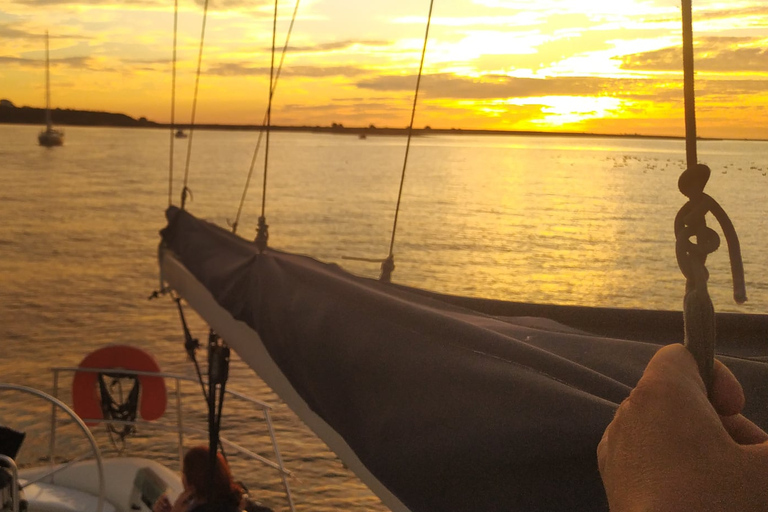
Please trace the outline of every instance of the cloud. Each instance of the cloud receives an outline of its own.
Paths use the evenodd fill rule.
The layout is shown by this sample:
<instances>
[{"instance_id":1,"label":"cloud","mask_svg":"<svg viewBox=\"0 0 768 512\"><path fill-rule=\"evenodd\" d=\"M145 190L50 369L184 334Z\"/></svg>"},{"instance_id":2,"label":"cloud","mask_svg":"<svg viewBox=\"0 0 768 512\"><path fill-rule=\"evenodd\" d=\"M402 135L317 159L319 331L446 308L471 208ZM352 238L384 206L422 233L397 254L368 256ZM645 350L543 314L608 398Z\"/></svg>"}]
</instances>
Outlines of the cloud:
<instances>
[{"instance_id":1,"label":"cloud","mask_svg":"<svg viewBox=\"0 0 768 512\"><path fill-rule=\"evenodd\" d=\"M62 65L77 69L91 69L91 57L68 57L64 58L50 59L51 66ZM38 59L31 59L16 57L0 56L0 63L13 64L29 67L45 67L45 61Z\"/></svg>"},{"instance_id":2,"label":"cloud","mask_svg":"<svg viewBox=\"0 0 768 512\"><path fill-rule=\"evenodd\" d=\"M726 38L711 37L705 39L694 47L695 70L699 71L722 72L736 72L755 71L762 72L768 69L768 49L749 46L738 46L743 44L755 42L755 39L734 37ZM682 51L680 47L669 47L658 50L623 56L621 68L628 70L663 71L682 71Z\"/></svg>"},{"instance_id":3,"label":"cloud","mask_svg":"<svg viewBox=\"0 0 768 512\"><path fill-rule=\"evenodd\" d=\"M33 31L26 30L18 27L18 23L13 24L0 24L0 39L23 40L38 40L41 48L42 48L45 32L37 30ZM91 36L56 33L50 33L49 39L54 40L58 39L67 41L78 40L84 41L93 39Z\"/></svg>"},{"instance_id":4,"label":"cloud","mask_svg":"<svg viewBox=\"0 0 768 512\"><path fill-rule=\"evenodd\" d=\"M680 71L682 67L682 57L681 48L677 47L670 47L653 51L627 55L621 57L621 68L628 70L661 71Z\"/></svg>"},{"instance_id":5,"label":"cloud","mask_svg":"<svg viewBox=\"0 0 768 512\"><path fill-rule=\"evenodd\" d=\"M89 5L94 6L107 6L111 7L116 5L133 6L162 6L167 4L161 0L132 0L121 2L114 0L11 0L18 4L29 6L64 6L68 5L77 6Z\"/></svg>"},{"instance_id":6,"label":"cloud","mask_svg":"<svg viewBox=\"0 0 768 512\"><path fill-rule=\"evenodd\" d=\"M282 69L281 76L321 78L324 77L339 76L354 77L369 73L371 72L363 68L351 66L289 66ZM268 76L271 68L262 66L253 66L247 63L220 63L206 70L206 74L210 75L227 76Z\"/></svg>"},{"instance_id":7,"label":"cloud","mask_svg":"<svg viewBox=\"0 0 768 512\"><path fill-rule=\"evenodd\" d=\"M693 13L694 21L731 19L732 18L759 17L768 15L768 5L763 4L729 9L696 9ZM649 19L649 23L657 23L672 22L679 23L680 19L679 10L675 10L672 16L655 19Z\"/></svg>"},{"instance_id":8,"label":"cloud","mask_svg":"<svg viewBox=\"0 0 768 512\"><path fill-rule=\"evenodd\" d=\"M376 40L346 40L342 41L337 41L306 46L289 46L288 52L301 53L329 52L333 51L347 49L354 46L381 47L390 46L392 43L388 41Z\"/></svg>"},{"instance_id":9,"label":"cloud","mask_svg":"<svg viewBox=\"0 0 768 512\"><path fill-rule=\"evenodd\" d=\"M36 37L42 37L43 34L29 32L21 30L14 28L9 25L5 24L6 25L0 25L0 38L9 39L24 39Z\"/></svg>"},{"instance_id":10,"label":"cloud","mask_svg":"<svg viewBox=\"0 0 768 512\"><path fill-rule=\"evenodd\" d=\"M121 59L121 61L127 64L152 65L167 65L171 64L172 60L167 58L162 58L160 59Z\"/></svg>"},{"instance_id":11,"label":"cloud","mask_svg":"<svg viewBox=\"0 0 768 512\"><path fill-rule=\"evenodd\" d=\"M425 75L422 79L420 90L432 98L471 99L480 99L534 97L540 97L556 95L596 95L611 89L614 80L596 77L556 77L540 79L536 78L522 78L499 75L488 75L481 78L470 78L447 74ZM360 88L381 91L413 91L415 87L416 77L412 75L389 75L359 81L356 85Z\"/></svg>"},{"instance_id":12,"label":"cloud","mask_svg":"<svg viewBox=\"0 0 768 512\"><path fill-rule=\"evenodd\" d=\"M763 4L733 9L725 9L707 10L695 11L694 16L695 20L709 20L735 18L742 18L752 16L763 16L768 15L768 5Z\"/></svg>"},{"instance_id":13,"label":"cloud","mask_svg":"<svg viewBox=\"0 0 768 512\"><path fill-rule=\"evenodd\" d=\"M729 103L733 103L732 101L728 101L728 99L738 95L746 95L763 93L768 91L768 81L762 80L741 80L701 80L696 82L697 95L720 96Z\"/></svg>"},{"instance_id":14,"label":"cloud","mask_svg":"<svg viewBox=\"0 0 768 512\"><path fill-rule=\"evenodd\" d=\"M637 78L577 77L521 78L508 76L490 75L479 78L472 78L446 74L423 76L420 92L430 99L476 100L476 101L517 98L535 98L557 96L608 96L637 101L680 102L683 98L682 77L650 79ZM697 95L701 98L724 98L729 96L759 94L768 91L768 80L697 80ZM365 89L379 91L414 92L416 76L382 76L358 81L357 86Z\"/></svg>"},{"instance_id":15,"label":"cloud","mask_svg":"<svg viewBox=\"0 0 768 512\"><path fill-rule=\"evenodd\" d=\"M240 14L244 13L243 9L246 8L251 15L256 14L262 16L272 16L272 12L271 8L274 6L274 2L267 0L208 0L208 11L222 11L237 10ZM202 8L205 6L206 0L195 0L195 3ZM262 7L270 7L269 11L259 9Z\"/></svg>"}]
</instances>

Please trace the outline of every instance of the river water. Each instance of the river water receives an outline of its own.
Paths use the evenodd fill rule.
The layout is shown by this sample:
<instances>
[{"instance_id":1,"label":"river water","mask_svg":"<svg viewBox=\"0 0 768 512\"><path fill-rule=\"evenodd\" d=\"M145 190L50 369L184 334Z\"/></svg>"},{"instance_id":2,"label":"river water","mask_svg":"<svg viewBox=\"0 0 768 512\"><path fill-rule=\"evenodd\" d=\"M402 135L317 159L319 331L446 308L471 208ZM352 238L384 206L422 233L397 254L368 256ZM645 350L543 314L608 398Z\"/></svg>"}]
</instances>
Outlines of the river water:
<instances>
[{"instance_id":1,"label":"river water","mask_svg":"<svg viewBox=\"0 0 768 512\"><path fill-rule=\"evenodd\" d=\"M675 262L672 220L685 201L675 185L684 165L684 143L679 140L617 138L439 135L413 138L394 247L396 266L393 281L447 293L530 302L665 309L680 309L684 282ZM37 126L0 126L0 380L51 390L51 365L74 366L90 351L109 343L130 343L152 351L165 371L192 375L175 306L169 299L146 300L158 286L156 250L169 196L169 133L162 129L68 128L64 147L48 149L36 146ZM265 209L273 247L339 263L356 274L378 276L378 264L348 258L384 258L388 253L406 138L277 132L272 135ZM765 250L768 142L701 141L699 159L714 169L707 190L730 214L741 239L749 302L743 306L733 304L727 254L723 248L709 258L711 292L716 310L762 313L768 310L768 259ZM380 503L250 370L234 358L229 387L258 397L272 405L279 440L298 510L384 510ZM234 220L258 134L245 131L195 131L187 167L187 140L175 140L173 201L177 204L186 170L192 196L189 211L223 225ZM283 510L279 477L272 471L233 457L233 470L265 504ZM266 435L251 412L228 403L224 427L233 437L265 454ZM0 422L44 432L47 407L0 397ZM260 212L263 160L260 154L237 233L252 239ZM141 431L127 446L176 465L173 434L150 435ZM28 463L40 456L39 445L28 441L22 454ZM205 325L190 312L193 334L205 338ZM184 410L190 420L202 417L200 406ZM200 391L191 385L183 394L193 400ZM61 444L75 451L83 440Z\"/></svg>"}]
</instances>

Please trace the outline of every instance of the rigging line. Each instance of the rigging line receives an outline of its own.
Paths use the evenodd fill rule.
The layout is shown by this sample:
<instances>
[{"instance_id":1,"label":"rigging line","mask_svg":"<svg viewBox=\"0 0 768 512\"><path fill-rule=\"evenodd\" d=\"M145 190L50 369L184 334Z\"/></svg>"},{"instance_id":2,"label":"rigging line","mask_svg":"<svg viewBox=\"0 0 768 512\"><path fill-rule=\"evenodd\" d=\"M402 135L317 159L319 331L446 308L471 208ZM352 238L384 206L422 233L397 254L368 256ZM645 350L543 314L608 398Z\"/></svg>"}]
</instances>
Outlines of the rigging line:
<instances>
[{"instance_id":1,"label":"rigging line","mask_svg":"<svg viewBox=\"0 0 768 512\"><path fill-rule=\"evenodd\" d=\"M235 219L232 225L232 234L236 232L249 188L255 165L259 148L264 134L264 129L260 130L243 191ZM294 9L281 55L280 62L278 66L275 78L275 82L271 90L271 95L275 92L284 62L295 21L300 3L300 0L297 0ZM267 119L267 112L266 110L261 124L262 128L266 125Z\"/></svg>"},{"instance_id":2,"label":"rigging line","mask_svg":"<svg viewBox=\"0 0 768 512\"><path fill-rule=\"evenodd\" d=\"M260 254L266 249L268 240L268 227L265 216L269 153L271 124L271 114L274 94L275 74L276 24L277 26L278 0L275 0L274 14L273 18L272 45L270 70L269 93L267 112L267 121L265 126L266 134L263 181L262 190L261 214L258 220L257 234L254 242Z\"/></svg>"},{"instance_id":3,"label":"rigging line","mask_svg":"<svg viewBox=\"0 0 768 512\"><path fill-rule=\"evenodd\" d=\"M740 304L747 300L742 259L738 237L733 225L725 211L704 189L711 175L710 167L698 163L696 152L695 106L694 97L694 70L692 8L692 0L682 0L682 20L687 167L678 179L678 190L689 199L678 212L673 223L676 241L676 254L678 265L686 280L683 308L684 328L684 343L695 359L710 398L714 379L714 359L716 339L715 311L707 286L709 275L706 265L707 256L720 247L720 238L717 232L707 226L706 215L710 212L719 223L727 240L733 280L734 300Z\"/></svg>"},{"instance_id":4,"label":"rigging line","mask_svg":"<svg viewBox=\"0 0 768 512\"><path fill-rule=\"evenodd\" d=\"M175 103L176 81L177 53L178 12L178 0L175 0L174 7L174 19L173 42L172 77L171 106L171 114L170 145L169 168L169 178L168 205L172 206L173 182L174 160L175 120Z\"/></svg>"},{"instance_id":5,"label":"rigging line","mask_svg":"<svg viewBox=\"0 0 768 512\"><path fill-rule=\"evenodd\" d=\"M274 94L274 69L276 34L276 30L278 7L278 0L275 0L275 6L273 20L272 45L270 76L270 86L267 111L266 135L264 169L262 193L261 216L262 220L265 216L265 209L269 153L272 103Z\"/></svg>"},{"instance_id":6,"label":"rigging line","mask_svg":"<svg viewBox=\"0 0 768 512\"><path fill-rule=\"evenodd\" d=\"M394 270L393 253L397 225L408 158L412 135L416 109L427 45L433 9L434 0L430 0L430 3L421 58L415 91L408 133L405 153L394 219L388 257L382 264L382 269L381 280L386 282L390 280L392 270Z\"/></svg>"},{"instance_id":7,"label":"rigging line","mask_svg":"<svg viewBox=\"0 0 768 512\"><path fill-rule=\"evenodd\" d=\"M202 59L204 46L204 39L206 26L209 1L205 0L201 32L199 51L195 84L188 141L185 167L184 182L181 200L181 210L185 208L186 199L188 192L188 182L190 162L195 120L201 70Z\"/></svg>"},{"instance_id":8,"label":"rigging line","mask_svg":"<svg viewBox=\"0 0 768 512\"><path fill-rule=\"evenodd\" d=\"M692 21L692 0L682 0L682 21L684 88L685 124L686 132L686 148L687 166L690 168L698 163L697 158L697 143L695 109L694 68L693 36Z\"/></svg>"}]
</instances>

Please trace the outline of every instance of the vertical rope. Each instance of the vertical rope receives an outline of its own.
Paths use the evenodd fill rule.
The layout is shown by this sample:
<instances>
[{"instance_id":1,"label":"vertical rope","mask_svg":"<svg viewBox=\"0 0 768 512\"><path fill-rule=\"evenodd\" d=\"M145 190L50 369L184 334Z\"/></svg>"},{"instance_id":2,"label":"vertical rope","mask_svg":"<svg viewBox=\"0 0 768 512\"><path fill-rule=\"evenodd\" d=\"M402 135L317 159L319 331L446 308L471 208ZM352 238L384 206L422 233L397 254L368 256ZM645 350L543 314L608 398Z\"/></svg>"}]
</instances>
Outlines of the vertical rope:
<instances>
[{"instance_id":1,"label":"vertical rope","mask_svg":"<svg viewBox=\"0 0 768 512\"><path fill-rule=\"evenodd\" d=\"M172 66L171 109L170 149L169 164L169 178L168 205L172 206L173 182L174 160L175 121L175 102L176 80L177 52L178 13L178 0L175 0L174 7L173 51Z\"/></svg>"},{"instance_id":2,"label":"vertical rope","mask_svg":"<svg viewBox=\"0 0 768 512\"><path fill-rule=\"evenodd\" d=\"M692 10L691 0L682 0L684 81L687 167L678 180L678 189L689 199L678 212L674 221L674 229L676 240L676 258L681 271L686 279L683 307L684 329L684 343L695 359L701 376L711 397L714 373L713 369L716 339L715 311L707 287L709 273L706 267L706 258L720 247L720 238L717 232L707 226L706 215L711 212L722 228L728 245L733 280L734 300L740 304L747 300L742 260L739 241L734 227L723 208L704 191L711 174L710 168L697 162L694 89Z\"/></svg>"},{"instance_id":3,"label":"vertical rope","mask_svg":"<svg viewBox=\"0 0 768 512\"><path fill-rule=\"evenodd\" d=\"M237 229L251 181L258 153L264 133L264 128L266 125L269 112L267 108L261 124L262 128L259 132L259 134L242 194L234 222L232 224L232 232L236 233ZM282 51L280 60L275 77L275 81L271 88L270 95L274 95L284 62L300 3L300 0L296 0L295 6ZM264 186L263 198L266 191L266 183ZM265 175L268 170L265 168Z\"/></svg>"},{"instance_id":4,"label":"vertical rope","mask_svg":"<svg viewBox=\"0 0 768 512\"><path fill-rule=\"evenodd\" d=\"M692 0L682 0L682 25L683 47L684 91L685 119L686 135L686 148L687 166L690 168L697 164L697 138L695 108L694 69L693 35L692 22Z\"/></svg>"},{"instance_id":5,"label":"vertical rope","mask_svg":"<svg viewBox=\"0 0 768 512\"><path fill-rule=\"evenodd\" d=\"M390 282L392 273L394 269L394 256L393 251L400 208L406 170L412 136L413 128L418 97L422 75L433 9L434 0L430 0L430 3L419 69L413 102L411 116L408 131L406 147L394 218L391 238L388 257L382 263L380 280L386 282Z\"/></svg>"},{"instance_id":6,"label":"vertical rope","mask_svg":"<svg viewBox=\"0 0 768 512\"><path fill-rule=\"evenodd\" d=\"M273 100L274 92L275 50L276 36L276 28L278 8L278 0L275 0L275 4L273 20L272 45L270 72L270 81L269 94L266 118L266 137L263 181L261 211L261 217L265 217L266 190L267 186L269 153L270 143L271 121L272 104Z\"/></svg>"},{"instance_id":7,"label":"vertical rope","mask_svg":"<svg viewBox=\"0 0 768 512\"><path fill-rule=\"evenodd\" d=\"M268 241L268 228L265 215L269 156L272 106L274 94L275 72L276 24L277 26L278 0L275 1L273 20L272 40L270 72L269 93L265 128L266 134L263 181L262 186L261 214L258 220L257 236L254 242L261 253L266 249Z\"/></svg>"},{"instance_id":8,"label":"vertical rope","mask_svg":"<svg viewBox=\"0 0 768 512\"><path fill-rule=\"evenodd\" d=\"M181 209L185 209L186 198L189 192L188 185L189 170L190 164L192 143L193 139L195 120L201 70L202 59L204 46L204 40L207 18L209 0L205 0L198 59L195 85L193 99L186 158L184 180L181 201Z\"/></svg>"}]
</instances>

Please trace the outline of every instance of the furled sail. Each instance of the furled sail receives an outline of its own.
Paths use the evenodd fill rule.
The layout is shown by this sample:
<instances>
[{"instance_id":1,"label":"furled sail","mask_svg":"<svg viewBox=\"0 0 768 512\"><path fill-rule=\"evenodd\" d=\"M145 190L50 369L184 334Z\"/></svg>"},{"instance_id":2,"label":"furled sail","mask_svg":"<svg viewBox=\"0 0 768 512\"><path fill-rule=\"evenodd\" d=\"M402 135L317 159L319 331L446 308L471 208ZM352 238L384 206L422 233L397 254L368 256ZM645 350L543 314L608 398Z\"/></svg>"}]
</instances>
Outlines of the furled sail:
<instances>
[{"instance_id":1,"label":"furled sail","mask_svg":"<svg viewBox=\"0 0 768 512\"><path fill-rule=\"evenodd\" d=\"M392 510L431 511L539 511L608 510L596 463L596 447L618 404L627 396L660 343L677 342L682 335L681 317L674 313L629 311L617 322L608 310L527 306L501 302L447 297L350 275L337 266L267 248L261 255L254 244L172 206L162 235L160 262L163 279L179 293ZM741 319L723 316L723 324L735 326L733 354L753 357L721 357L742 382L748 399L744 414L764 428L768 428L768 365L753 358L766 355L764 343L768 325L767 317L751 315ZM532 318L544 311L572 321L570 326L545 318ZM582 329L591 325L609 336L591 334ZM496 308L495 317L471 308ZM621 338L623 325L636 341Z\"/></svg>"}]
</instances>

